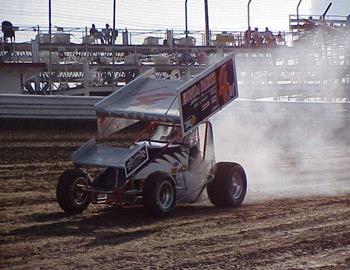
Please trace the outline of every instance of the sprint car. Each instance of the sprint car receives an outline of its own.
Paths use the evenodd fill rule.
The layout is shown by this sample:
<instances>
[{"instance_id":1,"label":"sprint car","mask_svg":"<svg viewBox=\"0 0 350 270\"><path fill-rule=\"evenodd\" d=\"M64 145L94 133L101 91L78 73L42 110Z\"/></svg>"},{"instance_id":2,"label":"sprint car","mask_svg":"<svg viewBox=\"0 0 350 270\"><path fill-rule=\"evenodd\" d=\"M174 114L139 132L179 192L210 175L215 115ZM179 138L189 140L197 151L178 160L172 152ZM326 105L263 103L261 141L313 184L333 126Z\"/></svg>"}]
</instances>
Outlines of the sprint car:
<instances>
[{"instance_id":1,"label":"sprint car","mask_svg":"<svg viewBox=\"0 0 350 270\"><path fill-rule=\"evenodd\" d=\"M238 96L233 55L229 56L188 82L173 80L154 78L154 71L147 72L116 92L96 104L97 123L99 132L97 139L92 138L72 154L74 168L65 170L60 177L57 184L56 195L59 206L68 214L77 214L82 212L91 204L115 204L121 206L142 205L152 214L163 217L169 215L178 203L194 203L201 199L205 189L209 199L217 207L237 207L243 202L247 189L247 178L244 170L240 164L233 162L215 162L213 128L209 118ZM122 147L107 143L103 139L140 120L148 123L128 147ZM98 169L98 173L93 176L87 172L92 168Z\"/></svg>"}]
</instances>

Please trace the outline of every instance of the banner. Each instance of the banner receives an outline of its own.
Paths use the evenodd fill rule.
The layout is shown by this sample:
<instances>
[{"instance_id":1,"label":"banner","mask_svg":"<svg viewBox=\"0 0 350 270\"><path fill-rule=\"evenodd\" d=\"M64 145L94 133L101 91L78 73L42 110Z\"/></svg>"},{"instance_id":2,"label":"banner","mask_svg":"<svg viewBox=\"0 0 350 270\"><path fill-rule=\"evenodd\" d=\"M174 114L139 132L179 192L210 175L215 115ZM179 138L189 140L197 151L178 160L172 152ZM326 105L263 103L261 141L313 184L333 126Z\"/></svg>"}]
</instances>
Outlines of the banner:
<instances>
[{"instance_id":1,"label":"banner","mask_svg":"<svg viewBox=\"0 0 350 270\"><path fill-rule=\"evenodd\" d=\"M181 119L182 128L184 135L192 129L238 97L237 80L233 55L231 54L215 65L212 66L195 78L195 81L180 88L178 92L180 105Z\"/></svg>"}]
</instances>

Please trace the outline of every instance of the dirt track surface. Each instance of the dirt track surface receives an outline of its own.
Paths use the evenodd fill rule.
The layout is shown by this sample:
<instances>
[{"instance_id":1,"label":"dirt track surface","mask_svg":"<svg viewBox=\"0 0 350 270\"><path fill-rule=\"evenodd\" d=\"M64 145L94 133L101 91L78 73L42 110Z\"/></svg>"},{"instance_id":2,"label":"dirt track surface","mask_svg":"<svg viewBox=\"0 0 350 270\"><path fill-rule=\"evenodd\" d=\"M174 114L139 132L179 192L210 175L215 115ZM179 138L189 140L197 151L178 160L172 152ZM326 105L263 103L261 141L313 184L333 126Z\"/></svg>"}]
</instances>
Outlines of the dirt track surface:
<instances>
[{"instance_id":1,"label":"dirt track surface","mask_svg":"<svg viewBox=\"0 0 350 270\"><path fill-rule=\"evenodd\" d=\"M337 196L316 196L312 197L268 199L257 201L248 198L247 202L238 209L216 209L208 202L192 205L179 206L172 217L165 219L156 219L149 216L142 208L122 209L111 206L91 206L81 215L70 217L63 214L55 201L55 187L57 179L63 170L71 166L70 153L91 135L86 132L66 133L34 132L2 132L0 140L0 177L1 181L0 202L0 269L211 269L350 269L350 194L345 192ZM332 157L337 165L335 175L343 165L342 176L345 169L349 169L349 148L339 147ZM283 159L284 167L293 166L293 162ZM349 175L343 185L349 184Z\"/></svg>"}]
</instances>

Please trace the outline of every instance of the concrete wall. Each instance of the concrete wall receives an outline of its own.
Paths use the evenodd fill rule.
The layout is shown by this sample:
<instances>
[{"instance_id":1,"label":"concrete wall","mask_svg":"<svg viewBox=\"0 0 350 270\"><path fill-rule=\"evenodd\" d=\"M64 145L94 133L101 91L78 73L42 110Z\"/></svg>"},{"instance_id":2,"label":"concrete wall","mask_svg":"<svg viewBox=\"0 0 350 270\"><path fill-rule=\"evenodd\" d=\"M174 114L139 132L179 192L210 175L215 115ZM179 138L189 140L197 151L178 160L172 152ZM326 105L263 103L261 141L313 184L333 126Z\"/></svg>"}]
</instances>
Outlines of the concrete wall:
<instances>
[{"instance_id":1,"label":"concrete wall","mask_svg":"<svg viewBox=\"0 0 350 270\"><path fill-rule=\"evenodd\" d=\"M21 78L21 74L16 72L11 73L5 72L7 73L0 73L0 94L21 94L22 92Z\"/></svg>"}]
</instances>

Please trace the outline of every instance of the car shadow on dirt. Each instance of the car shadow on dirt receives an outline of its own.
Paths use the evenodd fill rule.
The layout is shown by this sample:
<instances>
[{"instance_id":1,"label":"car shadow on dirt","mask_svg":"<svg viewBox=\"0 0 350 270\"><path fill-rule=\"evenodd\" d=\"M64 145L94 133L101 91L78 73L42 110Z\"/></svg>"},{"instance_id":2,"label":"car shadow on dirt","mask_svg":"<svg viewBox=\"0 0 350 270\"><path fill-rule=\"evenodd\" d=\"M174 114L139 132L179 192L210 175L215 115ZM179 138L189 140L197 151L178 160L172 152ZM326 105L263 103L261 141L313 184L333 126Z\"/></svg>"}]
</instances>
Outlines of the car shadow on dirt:
<instances>
[{"instance_id":1,"label":"car shadow on dirt","mask_svg":"<svg viewBox=\"0 0 350 270\"><path fill-rule=\"evenodd\" d=\"M225 212L232 212L232 209L219 209L209 205L186 205L179 206L171 216L167 218L157 218L150 215L143 207L123 208L111 207L111 206L100 209L94 209L82 214L74 216L69 216L62 212L40 213L32 214L28 219L29 223L35 223L31 225L10 230L5 233L1 232L1 236L6 236L29 240L37 240L41 238L70 237L68 236L81 237L88 241L87 245L116 245L136 239L148 236L170 226L175 222L188 222L189 216L194 217L204 217L209 218Z\"/></svg>"}]
</instances>

